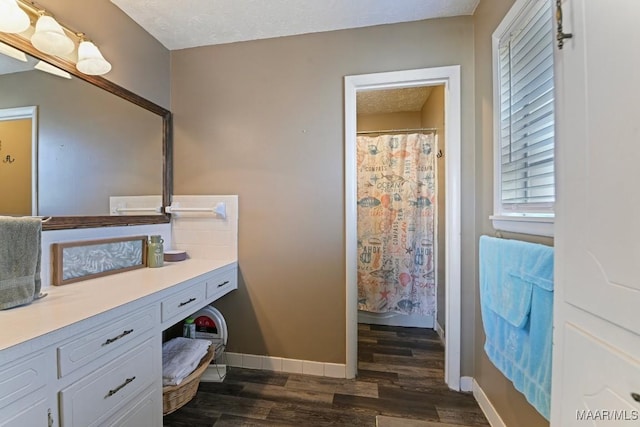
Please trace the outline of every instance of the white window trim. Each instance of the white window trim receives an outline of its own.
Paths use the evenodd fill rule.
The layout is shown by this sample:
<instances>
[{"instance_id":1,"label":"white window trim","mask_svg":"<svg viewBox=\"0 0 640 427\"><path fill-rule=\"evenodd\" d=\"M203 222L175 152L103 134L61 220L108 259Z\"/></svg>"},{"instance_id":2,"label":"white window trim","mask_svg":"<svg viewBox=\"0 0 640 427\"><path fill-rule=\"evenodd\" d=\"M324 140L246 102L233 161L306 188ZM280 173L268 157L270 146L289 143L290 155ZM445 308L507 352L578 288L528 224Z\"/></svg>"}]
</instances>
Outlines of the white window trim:
<instances>
[{"instance_id":1,"label":"white window trim","mask_svg":"<svg viewBox=\"0 0 640 427\"><path fill-rule=\"evenodd\" d=\"M501 215L493 215L489 217L492 220L494 229L502 231L550 237L554 237L554 218L550 216L546 217L527 215L513 215L509 216Z\"/></svg>"},{"instance_id":2,"label":"white window trim","mask_svg":"<svg viewBox=\"0 0 640 427\"><path fill-rule=\"evenodd\" d=\"M501 153L500 131L501 127L500 118L500 92L499 71L496 69L499 63L499 42L507 33L529 3L536 0L516 0L492 35L493 87L493 104L494 174L494 214L489 217L493 224L493 228L497 230L518 233L554 237L554 213L509 213L503 210L501 200L501 176L499 172L501 170L500 157L494 153Z\"/></svg>"}]
</instances>

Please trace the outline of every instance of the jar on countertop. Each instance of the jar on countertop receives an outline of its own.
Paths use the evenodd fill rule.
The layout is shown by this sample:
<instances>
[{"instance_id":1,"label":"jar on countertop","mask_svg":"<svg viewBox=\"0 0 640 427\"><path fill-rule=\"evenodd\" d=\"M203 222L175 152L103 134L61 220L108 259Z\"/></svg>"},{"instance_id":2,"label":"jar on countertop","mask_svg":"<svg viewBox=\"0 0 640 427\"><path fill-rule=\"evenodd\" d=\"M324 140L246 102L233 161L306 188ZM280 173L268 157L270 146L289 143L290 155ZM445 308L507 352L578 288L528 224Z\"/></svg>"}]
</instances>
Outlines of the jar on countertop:
<instances>
[{"instance_id":1,"label":"jar on countertop","mask_svg":"<svg viewBox=\"0 0 640 427\"><path fill-rule=\"evenodd\" d=\"M151 235L148 242L147 253L147 258L148 266L152 268L159 267L163 266L164 257L163 240L160 235Z\"/></svg>"}]
</instances>

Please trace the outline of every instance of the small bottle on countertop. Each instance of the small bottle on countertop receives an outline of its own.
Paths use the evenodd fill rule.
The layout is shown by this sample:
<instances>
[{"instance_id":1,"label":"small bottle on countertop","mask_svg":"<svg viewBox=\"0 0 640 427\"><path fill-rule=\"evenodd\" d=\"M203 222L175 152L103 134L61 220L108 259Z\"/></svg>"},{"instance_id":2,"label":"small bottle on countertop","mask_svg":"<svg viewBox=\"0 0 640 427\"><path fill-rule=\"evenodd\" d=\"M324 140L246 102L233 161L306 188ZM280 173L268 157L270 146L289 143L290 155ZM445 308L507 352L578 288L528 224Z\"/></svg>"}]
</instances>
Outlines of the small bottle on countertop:
<instances>
[{"instance_id":1,"label":"small bottle on countertop","mask_svg":"<svg viewBox=\"0 0 640 427\"><path fill-rule=\"evenodd\" d=\"M185 320L183 327L183 336L189 338L195 338L195 334L196 330L194 320L191 316Z\"/></svg>"}]
</instances>

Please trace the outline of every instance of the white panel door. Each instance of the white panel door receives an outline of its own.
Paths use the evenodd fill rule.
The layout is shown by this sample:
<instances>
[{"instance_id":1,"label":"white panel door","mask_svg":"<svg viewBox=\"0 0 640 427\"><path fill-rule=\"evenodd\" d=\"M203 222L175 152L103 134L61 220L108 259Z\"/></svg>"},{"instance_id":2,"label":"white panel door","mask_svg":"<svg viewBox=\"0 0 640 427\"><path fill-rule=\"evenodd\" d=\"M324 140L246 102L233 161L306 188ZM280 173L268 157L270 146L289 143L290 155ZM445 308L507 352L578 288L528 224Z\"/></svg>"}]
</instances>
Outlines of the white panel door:
<instances>
[{"instance_id":1,"label":"white panel door","mask_svg":"<svg viewBox=\"0 0 640 427\"><path fill-rule=\"evenodd\" d=\"M636 0L572 0L565 3L565 23L571 22L574 38L567 42L563 50L556 50L559 67L558 97L562 99L561 112L557 122L558 180L558 218L560 222L557 235L566 280L563 284L566 301L639 334L640 324L636 316L640 305L640 105L637 100L640 95L640 25L640 3Z\"/></svg>"},{"instance_id":2,"label":"white panel door","mask_svg":"<svg viewBox=\"0 0 640 427\"><path fill-rule=\"evenodd\" d=\"M632 417L640 413L640 403L633 398L639 393L640 355L636 352L618 352L620 347L637 349L640 331L640 171L640 58L637 52L640 47L640 0L564 0L563 4L565 31L574 34L561 51L556 48L555 60L556 96L556 168L555 277L554 344L552 406L552 426L613 425L592 419L590 423L579 419L578 410L622 411ZM616 425L640 425L640 421L629 419L630 424ZM592 412L596 417L603 412Z\"/></svg>"}]
</instances>

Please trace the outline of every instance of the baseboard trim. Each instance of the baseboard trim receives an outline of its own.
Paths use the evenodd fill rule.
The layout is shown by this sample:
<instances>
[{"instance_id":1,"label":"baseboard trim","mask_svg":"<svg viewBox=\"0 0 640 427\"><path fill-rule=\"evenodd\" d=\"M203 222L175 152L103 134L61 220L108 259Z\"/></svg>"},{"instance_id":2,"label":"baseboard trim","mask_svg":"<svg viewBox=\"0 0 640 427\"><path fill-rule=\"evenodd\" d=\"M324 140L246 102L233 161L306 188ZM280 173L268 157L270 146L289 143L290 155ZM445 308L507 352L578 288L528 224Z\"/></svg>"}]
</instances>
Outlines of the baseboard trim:
<instances>
[{"instance_id":1,"label":"baseboard trim","mask_svg":"<svg viewBox=\"0 0 640 427\"><path fill-rule=\"evenodd\" d=\"M507 427L506 425L499 415L497 411L483 390L479 385L475 379L472 379L473 394L481 409L485 415L489 423L493 427Z\"/></svg>"},{"instance_id":2,"label":"baseboard trim","mask_svg":"<svg viewBox=\"0 0 640 427\"><path fill-rule=\"evenodd\" d=\"M250 369L258 369L277 372L281 372L296 373L337 378L346 378L346 364L320 362L286 358L226 352L224 358L228 366L235 367L240 367Z\"/></svg>"}]
</instances>

